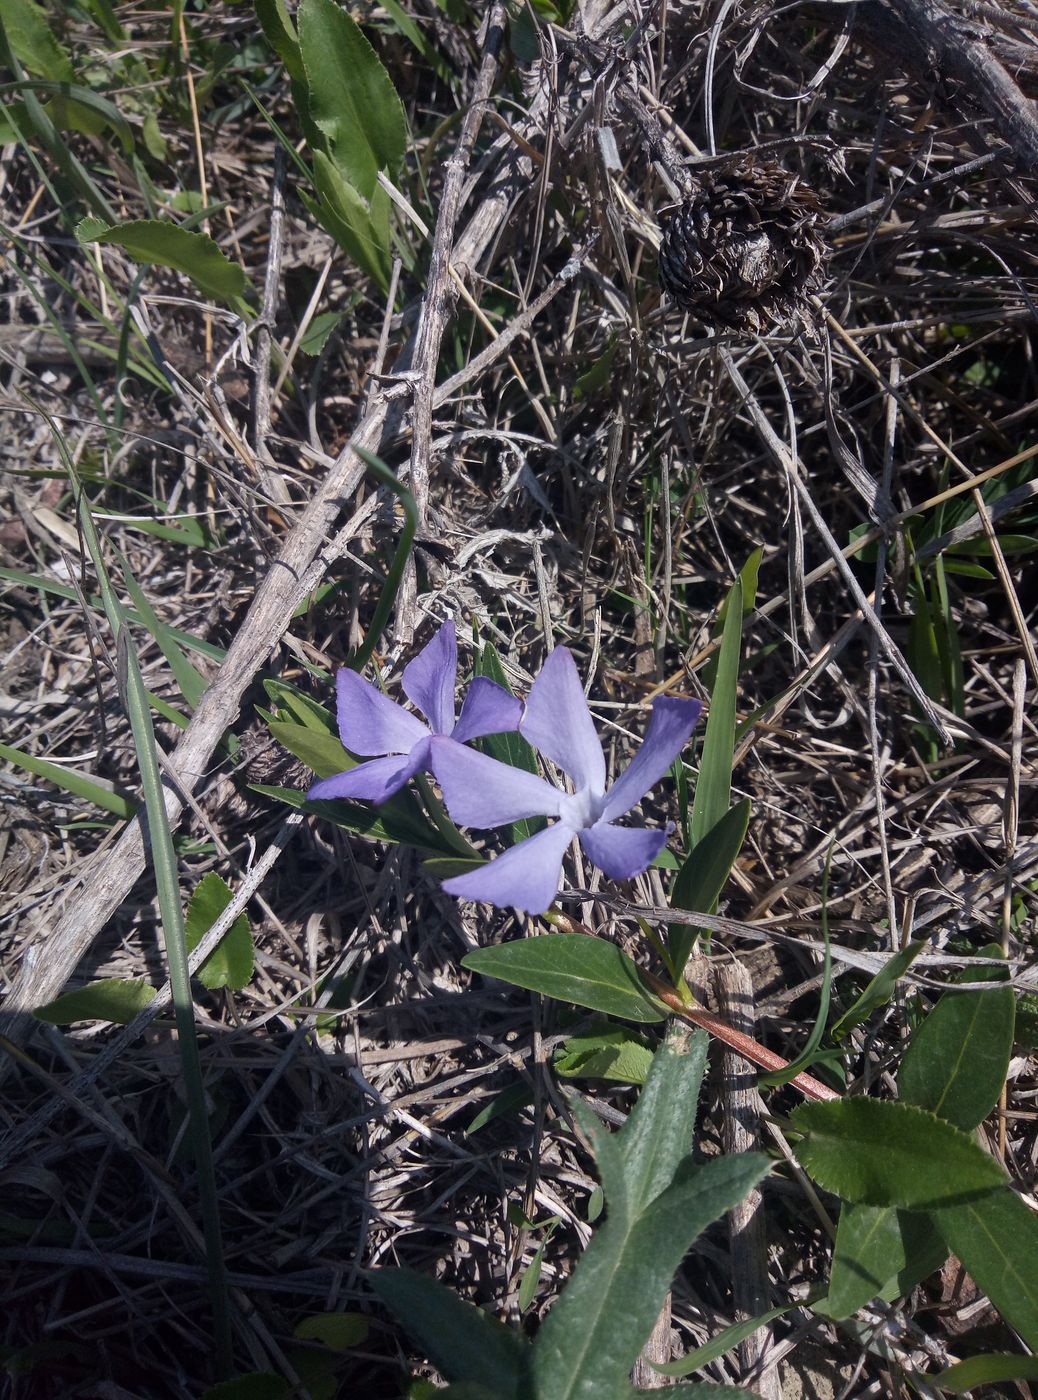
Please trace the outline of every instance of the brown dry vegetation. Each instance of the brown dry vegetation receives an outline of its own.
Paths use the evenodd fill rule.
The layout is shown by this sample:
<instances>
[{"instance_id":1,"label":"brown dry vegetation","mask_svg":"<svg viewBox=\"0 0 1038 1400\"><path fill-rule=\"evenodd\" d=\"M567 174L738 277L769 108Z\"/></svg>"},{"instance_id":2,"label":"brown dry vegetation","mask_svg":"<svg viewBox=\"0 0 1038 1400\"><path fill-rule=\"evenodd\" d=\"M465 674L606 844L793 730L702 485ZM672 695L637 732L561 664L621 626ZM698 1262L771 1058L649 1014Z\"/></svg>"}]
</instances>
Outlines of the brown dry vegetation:
<instances>
[{"instance_id":1,"label":"brown dry vegetation","mask_svg":"<svg viewBox=\"0 0 1038 1400\"><path fill-rule=\"evenodd\" d=\"M81 248L22 145L3 148L3 567L73 586L66 598L5 575L1 709L7 743L136 793L135 751L57 440L93 482L101 527L163 622L235 654L238 672L221 692L216 660L192 657L218 687L210 741L178 763L176 727L160 723L160 740L194 795L176 830L183 891L215 869L237 890L262 858L271 863L249 902L257 971L243 993L196 991L240 1364L293 1376L314 1360L292 1334L303 1315L345 1309L371 1313L369 1340L339 1361L340 1395L394 1396L421 1366L365 1290L360 1270L396 1260L427 1271L514 1322L519 1284L541 1238L515 1221L558 1214L528 1326L546 1309L583 1241L594 1170L568 1125L550 1057L577 1023L571 1010L471 978L458 965L467 948L523 933L522 920L447 899L413 853L301 822L248 784L305 782L256 717L264 675L291 680L329 704L327 681L369 624L401 520L350 448L351 435L412 482L423 515L413 567L378 655L388 677L448 612L496 644L519 691L541 665L547 632L574 650L621 763L659 686L708 698L710 643L727 589L752 551L763 551L739 697L740 716L759 715L739 747L733 792L754 799L749 837L721 907L763 938L715 937L712 961L741 960L751 975L760 1039L795 1056L817 1012L822 867L833 844L829 910L840 1004L913 931L952 958L1002 938L1028 984L1036 885L1033 573L1036 233L1033 178L980 91L920 63L903 30L905 6L581 5L567 26L512 24L463 184L445 289L423 304L445 172L483 57L483 37L424 0L406 6L455 77L449 89L374 7L361 7L416 133L411 165L430 240L402 218L417 259L389 309L275 174L275 139L232 74L207 82L215 43L230 43L274 118L298 139L287 83L249 8L212 6L189 17L213 232L260 288L275 256L270 328L281 355L170 272L147 270L132 294L151 341L131 336L130 366L79 298L104 305L95 248ZM8 762L2 766L0 941L8 1010L0 1228L7 1345L40 1348L12 1395L197 1397L211 1381L211 1326L175 1034L167 1012L84 1083L118 1027L30 1028L26 1009L96 977L165 977L153 877L95 809ZM762 148L816 191L832 222L830 276L812 323L744 337L706 328L662 303L654 278L658 216L671 200L639 127L613 96L621 80L659 115L678 160L706 150L705 109L719 150ZM901 1396L905 1374L1009 1339L958 1279L940 1276L888 1315L884 1349L799 1309L777 1323L755 1376L731 1353L707 1374L791 1396ZM945 617L962 655L961 696L928 685L948 742L923 721L906 683L911 613L936 594L934 541L954 524L990 575L948 575ZM829 1243L819 1215L792 1176L765 1187L770 1300L797 1302L825 1281ZM720 1226L701 1239L673 1287L673 1328L684 1352L734 1317L728 1237ZM1022 1046L991 1143L1025 1191L1035 1189L1035 1068ZM1009 9L968 6L1026 94L1038 87L1037 12L1016 0ZM854 1083L883 1083L905 1030L904 996L857 1031L848 1063ZM68 138L124 218L144 212L136 174L97 137ZM192 126L166 123L165 192L199 187ZM572 912L648 959L633 920L589 894ZM147 63L168 43L168 17L132 3L118 11ZM134 632L148 689L184 709L162 654L144 628ZM718 1077L708 1081L701 1151L720 1151L725 1105ZM198 521L204 544L142 533L129 516ZM531 1103L465 1135L478 1109L519 1083ZM116 247L103 249L103 272L122 299L141 273ZM408 349L422 310L443 342L425 363ZM316 314L341 313L320 354L298 348ZM97 38L78 10L63 17L65 43L85 53ZM630 1091L583 1083L607 1115L625 1110ZM839 570L832 557L865 528L880 542ZM656 872L623 893L646 909L664 902ZM972 485L984 472L1012 487L1008 505ZM225 728L243 740L237 761L212 747ZM926 954L915 966L924 1006L935 993ZM460 380L431 404L420 376ZM658 791L652 819L675 815L673 793ZM879 620L865 620L850 584L871 599ZM181 69L161 78L190 106ZM614 132L620 165L608 169L604 128ZM174 392L146 371L160 357ZM519 320L507 352L488 349Z\"/></svg>"}]
</instances>

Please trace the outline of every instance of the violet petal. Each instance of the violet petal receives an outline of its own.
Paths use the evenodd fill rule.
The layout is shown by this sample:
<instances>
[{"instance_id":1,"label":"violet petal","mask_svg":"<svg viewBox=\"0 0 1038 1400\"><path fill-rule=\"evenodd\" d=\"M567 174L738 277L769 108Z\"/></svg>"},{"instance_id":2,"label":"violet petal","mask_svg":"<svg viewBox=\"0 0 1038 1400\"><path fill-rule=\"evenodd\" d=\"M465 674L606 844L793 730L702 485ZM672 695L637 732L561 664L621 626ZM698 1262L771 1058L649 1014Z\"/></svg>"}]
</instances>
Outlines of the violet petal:
<instances>
[{"instance_id":1,"label":"violet petal","mask_svg":"<svg viewBox=\"0 0 1038 1400\"><path fill-rule=\"evenodd\" d=\"M703 708L698 700L663 696L654 700L650 723L640 749L625 770L610 788L601 812L601 820L612 820L629 811L669 770L674 760L685 746Z\"/></svg>"},{"instance_id":2,"label":"violet petal","mask_svg":"<svg viewBox=\"0 0 1038 1400\"><path fill-rule=\"evenodd\" d=\"M532 914L544 913L551 905L558 890L563 856L575 832L567 823L559 822L519 843L484 866L463 875L446 880L443 884L444 890L455 896L488 903L504 908L513 908Z\"/></svg>"},{"instance_id":3,"label":"violet petal","mask_svg":"<svg viewBox=\"0 0 1038 1400\"><path fill-rule=\"evenodd\" d=\"M454 726L455 714L455 688L457 673L457 650L455 624L449 619L439 628L430 641L408 664L402 673L401 686L407 696L426 717L434 733L449 735Z\"/></svg>"},{"instance_id":4,"label":"violet petal","mask_svg":"<svg viewBox=\"0 0 1038 1400\"><path fill-rule=\"evenodd\" d=\"M336 676L338 726L343 745L353 753L363 755L406 754L429 733L427 726L385 696L374 686L351 670L342 668Z\"/></svg>"},{"instance_id":5,"label":"violet petal","mask_svg":"<svg viewBox=\"0 0 1038 1400\"><path fill-rule=\"evenodd\" d=\"M673 824L662 830L651 830L644 828L621 828L601 821L579 833L581 845L592 863L611 879L626 880L640 874L651 864L665 844Z\"/></svg>"},{"instance_id":6,"label":"violet petal","mask_svg":"<svg viewBox=\"0 0 1038 1400\"><path fill-rule=\"evenodd\" d=\"M605 782L605 761L572 655L565 647L557 647L547 658L531 688L520 725L520 732L531 744L565 771L573 780L578 789L585 789L597 795L603 793Z\"/></svg>"},{"instance_id":7,"label":"violet petal","mask_svg":"<svg viewBox=\"0 0 1038 1400\"><path fill-rule=\"evenodd\" d=\"M362 799L378 804L387 800L402 788L412 776L426 766L430 740L426 737L405 756L393 755L372 759L349 770L314 783L307 792L307 800Z\"/></svg>"},{"instance_id":8,"label":"violet petal","mask_svg":"<svg viewBox=\"0 0 1038 1400\"><path fill-rule=\"evenodd\" d=\"M479 677L474 679L465 696L458 721L450 736L459 742L466 742L486 735L517 731L522 712L522 705L519 699L488 678Z\"/></svg>"},{"instance_id":9,"label":"violet petal","mask_svg":"<svg viewBox=\"0 0 1038 1400\"><path fill-rule=\"evenodd\" d=\"M488 828L534 815L558 815L564 794L539 776L500 762L451 738L436 737L431 742L431 766L441 788L448 811L456 824L479 828Z\"/></svg>"}]
</instances>

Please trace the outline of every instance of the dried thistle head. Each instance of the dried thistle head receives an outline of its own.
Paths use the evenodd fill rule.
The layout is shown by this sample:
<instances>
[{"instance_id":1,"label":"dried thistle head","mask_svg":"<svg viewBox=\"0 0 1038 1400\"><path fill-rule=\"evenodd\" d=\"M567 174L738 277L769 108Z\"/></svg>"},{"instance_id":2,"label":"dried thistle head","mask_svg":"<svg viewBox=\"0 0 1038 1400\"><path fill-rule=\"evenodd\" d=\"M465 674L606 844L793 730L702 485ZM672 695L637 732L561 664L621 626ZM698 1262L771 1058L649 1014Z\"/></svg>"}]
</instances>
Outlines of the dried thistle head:
<instances>
[{"instance_id":1,"label":"dried thistle head","mask_svg":"<svg viewBox=\"0 0 1038 1400\"><path fill-rule=\"evenodd\" d=\"M774 162L742 156L718 167L693 173L695 187L689 198L671 214L664 227L659 254L659 276L663 289L677 305L716 326L756 332L806 316L810 297L822 283L829 251L823 233L825 220L818 197L795 176Z\"/></svg>"}]
</instances>

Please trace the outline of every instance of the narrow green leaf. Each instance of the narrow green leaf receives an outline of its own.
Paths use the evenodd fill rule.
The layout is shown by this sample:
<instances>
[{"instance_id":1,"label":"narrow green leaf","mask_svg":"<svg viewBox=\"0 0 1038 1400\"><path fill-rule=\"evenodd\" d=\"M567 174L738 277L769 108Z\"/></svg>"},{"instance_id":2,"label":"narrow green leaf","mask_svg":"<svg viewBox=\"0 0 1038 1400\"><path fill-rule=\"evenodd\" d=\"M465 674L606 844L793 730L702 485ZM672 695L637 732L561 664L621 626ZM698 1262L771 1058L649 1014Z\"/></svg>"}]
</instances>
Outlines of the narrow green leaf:
<instances>
[{"instance_id":1,"label":"narrow green leaf","mask_svg":"<svg viewBox=\"0 0 1038 1400\"><path fill-rule=\"evenodd\" d=\"M112 790L91 778L59 765L26 753L16 748L0 743L0 758L15 764L36 776L51 782L64 791L122 819L129 819L137 811L138 803L129 796Z\"/></svg>"},{"instance_id":2,"label":"narrow green leaf","mask_svg":"<svg viewBox=\"0 0 1038 1400\"><path fill-rule=\"evenodd\" d=\"M920 1281L942 1265L948 1253L931 1216L890 1207L876 1207L845 1201L842 1205L834 1250L828 1297L815 1308L819 1313L837 1320L849 1317L875 1297L890 1299L906 1296Z\"/></svg>"},{"instance_id":3,"label":"narrow green leaf","mask_svg":"<svg viewBox=\"0 0 1038 1400\"><path fill-rule=\"evenodd\" d=\"M1038 1216L1007 1186L980 1199L935 1212L934 1221L949 1251L956 1254L979 1287L1032 1351L1038 1351Z\"/></svg>"},{"instance_id":4,"label":"narrow green leaf","mask_svg":"<svg viewBox=\"0 0 1038 1400\"><path fill-rule=\"evenodd\" d=\"M75 75L72 60L46 22L46 12L30 0L4 0L2 11L2 23L3 31L12 52L30 73L42 78L62 82L71 82Z\"/></svg>"},{"instance_id":5,"label":"narrow green leaf","mask_svg":"<svg viewBox=\"0 0 1038 1400\"><path fill-rule=\"evenodd\" d=\"M230 260L207 234L189 231L173 223L155 220L136 220L117 225L105 224L101 219L89 218L81 221L75 230L80 243L97 242L121 246L134 260L148 266L157 265L169 267L189 277L204 294L225 301L234 301L246 292L247 281L243 268Z\"/></svg>"},{"instance_id":6,"label":"narrow green leaf","mask_svg":"<svg viewBox=\"0 0 1038 1400\"><path fill-rule=\"evenodd\" d=\"M634 1209L639 1212L645 1210L671 1183L679 1165L688 1154L696 1118L699 1094L705 1068L709 1037L704 1030L689 1031L684 1025L673 1023L668 1029L666 1038L656 1053L648 1079L617 1138L623 1153L628 1192Z\"/></svg>"},{"instance_id":7,"label":"narrow green leaf","mask_svg":"<svg viewBox=\"0 0 1038 1400\"><path fill-rule=\"evenodd\" d=\"M770 1310L756 1317L736 1322L725 1328L708 1342L681 1358L666 1364L653 1364L653 1369L663 1375L675 1378L687 1376L704 1367L733 1349L765 1325L789 1312L797 1304L787 1304Z\"/></svg>"},{"instance_id":8,"label":"narrow green leaf","mask_svg":"<svg viewBox=\"0 0 1038 1400\"><path fill-rule=\"evenodd\" d=\"M391 261L388 195L378 186L367 200L347 181L333 161L319 149L312 151L314 185L320 199L315 205L301 189L300 196L311 213L354 260L364 272L375 280L383 291L388 289Z\"/></svg>"},{"instance_id":9,"label":"narrow green leaf","mask_svg":"<svg viewBox=\"0 0 1038 1400\"><path fill-rule=\"evenodd\" d=\"M1038 1380L1038 1356L994 1354L971 1357L948 1368L935 1376L926 1378L931 1384L952 1394L961 1394L988 1384L1016 1380Z\"/></svg>"},{"instance_id":10,"label":"narrow green leaf","mask_svg":"<svg viewBox=\"0 0 1038 1400\"><path fill-rule=\"evenodd\" d=\"M383 1303L392 1311L444 1377L451 1382L483 1384L508 1400L517 1400L527 1379L528 1345L522 1336L463 1299L439 1282L409 1269L381 1269L368 1272L365 1278Z\"/></svg>"},{"instance_id":11,"label":"narrow green leaf","mask_svg":"<svg viewBox=\"0 0 1038 1400\"><path fill-rule=\"evenodd\" d=\"M302 0L298 12L299 41L307 86L310 117L328 140L331 155L351 185L365 198L371 199L379 170L397 171L406 153L408 130L403 106L382 63L354 20L333 0Z\"/></svg>"},{"instance_id":12,"label":"narrow green leaf","mask_svg":"<svg viewBox=\"0 0 1038 1400\"><path fill-rule=\"evenodd\" d=\"M353 768L358 761L348 754L336 734L323 732L308 724L300 724L279 720L268 721L267 727L272 737L293 755L298 758L320 778L327 777Z\"/></svg>"},{"instance_id":13,"label":"narrow green leaf","mask_svg":"<svg viewBox=\"0 0 1038 1400\"><path fill-rule=\"evenodd\" d=\"M282 712L286 712L304 727L325 735L337 737L337 726L335 717L330 710L319 704L303 691L284 681L267 678L263 681L264 689L272 704L276 706L279 712L276 722L287 722Z\"/></svg>"},{"instance_id":14,"label":"narrow green leaf","mask_svg":"<svg viewBox=\"0 0 1038 1400\"><path fill-rule=\"evenodd\" d=\"M518 1304L520 1312L525 1312L530 1306L534 1300L541 1273L546 1242L542 1241L539 1245L530 1264L523 1274L518 1292Z\"/></svg>"},{"instance_id":15,"label":"narrow green leaf","mask_svg":"<svg viewBox=\"0 0 1038 1400\"><path fill-rule=\"evenodd\" d=\"M233 990L242 990L251 980L254 964L254 945L247 915L243 912L238 916L212 953L200 966L196 974L204 986L211 990L226 986ZM232 901L234 894L218 874L210 872L204 876L192 895L185 919L185 934L187 950L191 952Z\"/></svg>"},{"instance_id":16,"label":"narrow green leaf","mask_svg":"<svg viewBox=\"0 0 1038 1400\"><path fill-rule=\"evenodd\" d=\"M613 943L584 935L558 933L475 950L462 958L463 965L472 971L590 1009L637 1022L663 1021L667 1013L653 1002L643 988L636 964Z\"/></svg>"},{"instance_id":17,"label":"narrow green leaf","mask_svg":"<svg viewBox=\"0 0 1038 1400\"><path fill-rule=\"evenodd\" d=\"M653 1325L678 1265L699 1233L746 1195L770 1169L767 1160L756 1153L715 1159L701 1169L684 1163L676 1181L644 1212L626 1219L613 1213L597 1231L577 1265L566 1288L539 1331L534 1348L533 1369L537 1394L555 1400L601 1400L628 1393L627 1375Z\"/></svg>"},{"instance_id":18,"label":"narrow green leaf","mask_svg":"<svg viewBox=\"0 0 1038 1400\"><path fill-rule=\"evenodd\" d=\"M307 801L305 792L276 786L251 784L249 789L284 803L294 809L305 807L307 811L346 830L373 840L411 846L418 850L444 854L451 850L443 836L425 820L418 805L410 794L402 793L378 807L343 801Z\"/></svg>"},{"instance_id":19,"label":"narrow green leaf","mask_svg":"<svg viewBox=\"0 0 1038 1400\"><path fill-rule=\"evenodd\" d=\"M473 1134L498 1117L515 1113L533 1103L533 1091L525 1081L519 1081L498 1093L479 1111L465 1130L466 1136Z\"/></svg>"},{"instance_id":20,"label":"narrow green leaf","mask_svg":"<svg viewBox=\"0 0 1038 1400\"><path fill-rule=\"evenodd\" d=\"M729 877L745 838L751 810L751 800L743 799L728 810L696 845L681 867L672 889L670 906L694 912L711 913ZM668 944L675 975L681 975L697 936L697 931L693 925L674 925L669 931Z\"/></svg>"},{"instance_id":21,"label":"narrow green leaf","mask_svg":"<svg viewBox=\"0 0 1038 1400\"><path fill-rule=\"evenodd\" d=\"M693 855L698 844L723 817L729 808L735 739L736 704L743 621L743 584L740 576L735 582L729 594L715 681L712 690L691 819Z\"/></svg>"},{"instance_id":22,"label":"narrow green leaf","mask_svg":"<svg viewBox=\"0 0 1038 1400\"><path fill-rule=\"evenodd\" d=\"M916 958L926 949L927 942L924 938L907 945L891 956L844 1015L833 1026L831 1033L832 1039L840 1039L869 1016L873 1010L889 1001L898 979L904 975Z\"/></svg>"},{"instance_id":23,"label":"narrow green leaf","mask_svg":"<svg viewBox=\"0 0 1038 1400\"><path fill-rule=\"evenodd\" d=\"M904 1103L855 1096L835 1101L804 1103L790 1116L794 1128L805 1135L796 1152L802 1165L824 1187L851 1201L880 1206L892 1205L913 1210L926 1210L983 1197L985 1203L1005 1180L1003 1168L963 1132L926 1111Z\"/></svg>"},{"instance_id":24,"label":"narrow green leaf","mask_svg":"<svg viewBox=\"0 0 1038 1400\"><path fill-rule=\"evenodd\" d=\"M988 991L946 992L915 1033L905 1053L898 1074L899 1093L904 1100L927 1109L967 1132L978 1126L996 1104L1005 1081L1013 1046L1015 999L1011 986L997 986Z\"/></svg>"},{"instance_id":25,"label":"narrow green leaf","mask_svg":"<svg viewBox=\"0 0 1038 1400\"><path fill-rule=\"evenodd\" d=\"M64 994L33 1012L37 1018L50 1024L63 1025L76 1021L94 1020L126 1025L155 997L155 989L145 982L135 979L104 979Z\"/></svg>"},{"instance_id":26,"label":"narrow green leaf","mask_svg":"<svg viewBox=\"0 0 1038 1400\"><path fill-rule=\"evenodd\" d=\"M133 574L128 562L119 551L115 550L127 589L148 630L159 646L168 663L185 702L190 709L194 710L208 686L208 681L188 658L169 627L159 619L147 596L141 588Z\"/></svg>"}]
</instances>

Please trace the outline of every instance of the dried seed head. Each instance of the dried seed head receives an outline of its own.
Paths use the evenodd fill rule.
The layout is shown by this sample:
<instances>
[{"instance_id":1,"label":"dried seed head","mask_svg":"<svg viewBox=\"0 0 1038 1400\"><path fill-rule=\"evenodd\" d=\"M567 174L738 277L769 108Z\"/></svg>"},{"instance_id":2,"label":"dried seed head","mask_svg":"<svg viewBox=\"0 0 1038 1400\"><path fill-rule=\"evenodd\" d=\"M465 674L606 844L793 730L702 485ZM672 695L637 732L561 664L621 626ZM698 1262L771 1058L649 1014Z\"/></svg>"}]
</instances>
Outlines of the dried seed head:
<instances>
[{"instance_id":1,"label":"dried seed head","mask_svg":"<svg viewBox=\"0 0 1038 1400\"><path fill-rule=\"evenodd\" d=\"M823 282L828 251L823 232L825 220L817 196L778 164L743 156L717 168L694 173L695 192L667 219L659 252L659 275L663 289L679 307L716 326L754 332L808 315L810 296Z\"/></svg>"}]
</instances>

